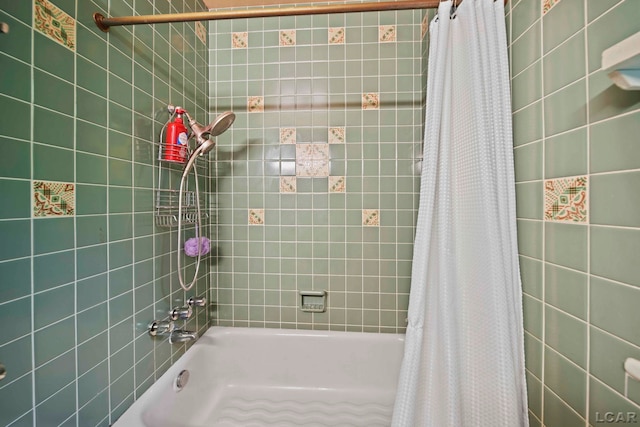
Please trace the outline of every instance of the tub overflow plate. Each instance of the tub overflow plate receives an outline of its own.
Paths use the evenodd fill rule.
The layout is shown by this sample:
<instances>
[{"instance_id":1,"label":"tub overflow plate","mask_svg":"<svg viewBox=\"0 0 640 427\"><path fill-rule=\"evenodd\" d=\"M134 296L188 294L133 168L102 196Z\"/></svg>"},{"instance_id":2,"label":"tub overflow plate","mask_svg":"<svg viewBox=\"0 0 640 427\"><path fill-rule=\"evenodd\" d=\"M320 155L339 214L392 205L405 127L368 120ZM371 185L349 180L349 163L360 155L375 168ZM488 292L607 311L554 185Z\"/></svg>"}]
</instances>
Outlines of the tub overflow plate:
<instances>
[{"instance_id":1,"label":"tub overflow plate","mask_svg":"<svg viewBox=\"0 0 640 427\"><path fill-rule=\"evenodd\" d=\"M190 374L188 370L182 370L178 375L175 380L174 383L174 391L178 392L182 390L187 384L189 380Z\"/></svg>"}]
</instances>

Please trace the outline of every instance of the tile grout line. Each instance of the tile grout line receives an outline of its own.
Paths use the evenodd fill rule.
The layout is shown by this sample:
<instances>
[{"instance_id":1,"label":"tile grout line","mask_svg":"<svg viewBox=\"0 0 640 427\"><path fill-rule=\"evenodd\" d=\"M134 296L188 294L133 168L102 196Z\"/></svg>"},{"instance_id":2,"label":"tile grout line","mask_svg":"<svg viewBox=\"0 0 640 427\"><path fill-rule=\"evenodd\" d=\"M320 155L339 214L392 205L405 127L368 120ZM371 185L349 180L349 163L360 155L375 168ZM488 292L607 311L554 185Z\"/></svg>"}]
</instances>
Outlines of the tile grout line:
<instances>
[{"instance_id":1,"label":"tile grout line","mask_svg":"<svg viewBox=\"0 0 640 427\"><path fill-rule=\"evenodd\" d=\"M110 222L108 219L105 224L106 234L106 254L107 276L107 284L106 288L107 296L106 306L107 314L107 369L107 380L110 391L112 385L111 364L111 321L110 304L109 300L111 295L110 288L109 272L110 264L110 253L109 248L111 243L110 236ZM109 102L110 98L110 81L107 73L106 84L106 98L107 106L105 114L106 114L106 160L107 164L106 171L106 187L107 195L105 203L107 216L110 210L110 184L111 172L109 166L109 145L110 139L109 132L111 127ZM109 423L116 421L112 419L112 404L111 393L109 390L108 397L108 411ZM110 49L106 50L106 63L109 68L111 59ZM111 33L106 33L106 41L107 45L111 46Z\"/></svg>"},{"instance_id":2,"label":"tile grout line","mask_svg":"<svg viewBox=\"0 0 640 427\"><path fill-rule=\"evenodd\" d=\"M153 259L152 263L154 284L152 287L152 305L153 317L150 322L154 321L156 317L158 301L157 288L155 285L162 277L157 277L157 272L158 264L157 260L159 256L157 253L158 233L154 231L152 237L153 250L152 248ZM155 150L152 156L153 161L151 166L152 172L153 210L153 219L155 225L155 207L157 203L156 198L159 186L159 184L156 180L156 168L160 167L157 157L161 154L162 142L160 138L162 134L160 130L158 138L158 156L155 155ZM158 366L156 354L156 342L152 339L150 352L152 353L153 368L151 376L154 382L157 380L157 372ZM155 64L152 60L150 74L152 78L151 85L151 92L152 99L155 99L156 93ZM152 46L149 48L155 53L155 45L156 31L154 27L151 31L151 40ZM153 130L158 126L155 115L152 124L152 128L153 138L151 142L155 147L155 133ZM155 4L151 4L152 9L158 10Z\"/></svg>"},{"instance_id":3,"label":"tile grout line","mask_svg":"<svg viewBox=\"0 0 640 427\"><path fill-rule=\"evenodd\" d=\"M584 0L584 9L583 13L584 23L585 75L587 79L585 86L585 94L586 122L587 130L586 135L587 177L587 186L586 190L587 198L587 223L586 274L586 309L586 356L586 362L585 419L585 427L589 427L590 420L591 402L590 394L591 392L590 380L591 376L591 228L591 188L592 184L591 177L591 124L589 72L589 39L587 29L589 24L588 19L588 1Z\"/></svg>"},{"instance_id":4,"label":"tile grout line","mask_svg":"<svg viewBox=\"0 0 640 427\"><path fill-rule=\"evenodd\" d=\"M619 336L596 325L589 325L592 329L597 330L599 333L607 335L608 337L621 342L626 345L635 349L640 350L640 345L637 344ZM594 378L598 378L595 376L594 374Z\"/></svg>"},{"instance_id":5,"label":"tile grout line","mask_svg":"<svg viewBox=\"0 0 640 427\"><path fill-rule=\"evenodd\" d=\"M131 219L131 232L132 240L131 249L132 253L131 266L131 276L132 284L131 288L132 296L132 314L131 319L135 325L136 313L136 288L135 277L136 265L135 261L136 247L136 223L135 219L136 209L136 190L133 188L135 184L135 165L134 161L135 157L135 147L137 138L135 129L133 128L136 120L135 105L135 88L137 84L135 69L136 60L135 47L137 45L135 35L139 28L135 27L131 29L132 45L131 72L131 109L130 113L132 126L131 131L133 142L130 147L131 161L130 169L131 173L131 212L129 215ZM137 338L135 327L132 339L133 363L133 391L134 403L136 399L137 379L136 371L137 361L136 347L135 343ZM132 0L132 6L135 11L136 2ZM120 295L125 295L125 291Z\"/></svg>"},{"instance_id":6,"label":"tile grout line","mask_svg":"<svg viewBox=\"0 0 640 427\"><path fill-rule=\"evenodd\" d=\"M545 349L547 340L546 333L546 249L546 228L544 218L544 204L542 206L543 213L541 225L542 239L541 257L542 265L542 278L541 297L542 301L541 320L541 339L542 343L541 352L541 398L540 419L544 427L545 419L545 402L546 372L545 368L546 360L546 353ZM545 177L545 161L547 134L545 115L544 72L544 40L545 22L543 18L543 11L544 3L541 1L539 10L540 16L540 59L541 69L540 78L541 84L540 88L541 92L541 126L542 130L541 137L541 176ZM540 190L542 193L541 200L544 202L544 185Z\"/></svg>"},{"instance_id":7,"label":"tile grout line","mask_svg":"<svg viewBox=\"0 0 640 427\"><path fill-rule=\"evenodd\" d=\"M586 422L585 417L584 417L565 400L555 391L551 388L545 386L547 390L551 393L561 402L574 414L578 417L579 417L581 421L585 421L585 427L589 427L589 426Z\"/></svg>"},{"instance_id":8,"label":"tile grout line","mask_svg":"<svg viewBox=\"0 0 640 427\"><path fill-rule=\"evenodd\" d=\"M75 117L78 117L77 95L78 87L77 83L78 69L78 63L77 46L73 54L74 80L73 90L74 101L74 122L73 137L74 159L73 165L74 171L73 175L74 189L74 213L73 217L74 231L74 249L77 248L78 237L77 216L78 209L77 196L77 158L75 154L77 146L77 127ZM75 403L76 427L80 427L79 422L79 383L78 340L78 324L77 320L78 308L78 261L77 250L74 250L74 262L75 266L74 271L74 342L75 386ZM78 15L78 5L76 1L74 14L77 19ZM76 34L78 22L74 19Z\"/></svg>"},{"instance_id":9,"label":"tile grout line","mask_svg":"<svg viewBox=\"0 0 640 427\"><path fill-rule=\"evenodd\" d=\"M35 288L35 281L34 274L31 272L30 305L31 312L30 321L31 349L31 375L32 421L34 427L37 423L36 410L36 387L35 374L36 366L35 355L36 351L34 326L35 328L35 300L34 296ZM35 178L33 141L35 134L35 125L33 120L31 120L29 137L31 145L30 150L30 174L31 180L29 192L30 200L30 210L29 214L30 226L30 271L34 272L35 239L34 238L35 231L33 214L35 206L34 195L34 182ZM35 8L35 2L31 8L32 15L30 33L31 38L30 49L30 103L29 107L31 117L34 117L35 106L35 72L33 64L35 63L35 19L36 15Z\"/></svg>"}]
</instances>

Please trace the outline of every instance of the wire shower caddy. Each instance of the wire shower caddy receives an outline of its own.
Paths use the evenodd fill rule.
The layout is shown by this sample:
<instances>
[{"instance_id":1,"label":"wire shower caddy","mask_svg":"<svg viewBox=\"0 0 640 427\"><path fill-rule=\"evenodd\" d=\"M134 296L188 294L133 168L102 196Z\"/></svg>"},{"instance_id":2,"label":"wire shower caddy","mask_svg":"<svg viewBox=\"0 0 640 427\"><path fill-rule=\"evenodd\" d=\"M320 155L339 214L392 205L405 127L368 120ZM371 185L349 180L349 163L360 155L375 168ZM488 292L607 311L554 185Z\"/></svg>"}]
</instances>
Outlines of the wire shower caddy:
<instances>
[{"instance_id":1,"label":"wire shower caddy","mask_svg":"<svg viewBox=\"0 0 640 427\"><path fill-rule=\"evenodd\" d=\"M162 227L175 227L178 223L178 215L180 196L179 190L172 189L168 183L163 189L163 171L170 174L172 170L181 172L191 152L187 151L184 161L167 159L165 155L164 133L165 125L160 132L160 139L158 153L158 178L155 199L154 215L156 225ZM195 224L198 218L195 193L194 191L185 191L182 195L182 213L181 215L183 224ZM205 221L209 219L208 210L206 206L207 196L200 198L201 202L200 206L201 220ZM170 114L169 121L173 115L173 111L171 105L168 108ZM164 180L170 184L172 176L167 176ZM189 188L189 177L186 178L186 188Z\"/></svg>"}]
</instances>

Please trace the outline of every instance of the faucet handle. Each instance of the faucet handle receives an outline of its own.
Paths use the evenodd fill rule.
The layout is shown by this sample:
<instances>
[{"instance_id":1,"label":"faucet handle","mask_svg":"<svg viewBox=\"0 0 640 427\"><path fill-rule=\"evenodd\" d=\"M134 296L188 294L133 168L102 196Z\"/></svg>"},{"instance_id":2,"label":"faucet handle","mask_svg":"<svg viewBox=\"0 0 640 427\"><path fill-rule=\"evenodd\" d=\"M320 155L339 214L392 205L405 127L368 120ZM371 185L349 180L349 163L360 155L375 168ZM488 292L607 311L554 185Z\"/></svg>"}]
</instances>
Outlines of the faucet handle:
<instances>
[{"instance_id":1,"label":"faucet handle","mask_svg":"<svg viewBox=\"0 0 640 427\"><path fill-rule=\"evenodd\" d=\"M171 320L188 319L192 316L193 312L192 307L189 305L182 307L175 307L169 312L169 316Z\"/></svg>"},{"instance_id":2,"label":"faucet handle","mask_svg":"<svg viewBox=\"0 0 640 427\"><path fill-rule=\"evenodd\" d=\"M207 304L207 300L205 296L200 296L198 297L190 297L187 301L188 306L193 307L193 306L198 307L203 307Z\"/></svg>"},{"instance_id":3,"label":"faucet handle","mask_svg":"<svg viewBox=\"0 0 640 427\"><path fill-rule=\"evenodd\" d=\"M173 332L175 326L173 321L161 321L155 320L148 326L148 331L149 335L154 336L160 336L167 335Z\"/></svg>"}]
</instances>

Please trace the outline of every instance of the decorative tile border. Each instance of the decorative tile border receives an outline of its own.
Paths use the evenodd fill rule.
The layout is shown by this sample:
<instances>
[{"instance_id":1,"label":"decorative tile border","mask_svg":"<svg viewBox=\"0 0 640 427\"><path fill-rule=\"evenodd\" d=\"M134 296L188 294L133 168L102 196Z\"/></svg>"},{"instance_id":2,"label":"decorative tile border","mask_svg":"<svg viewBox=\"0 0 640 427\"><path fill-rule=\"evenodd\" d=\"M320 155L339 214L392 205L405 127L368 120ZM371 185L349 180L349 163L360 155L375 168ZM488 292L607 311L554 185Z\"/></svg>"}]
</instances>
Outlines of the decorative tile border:
<instances>
[{"instance_id":1,"label":"decorative tile border","mask_svg":"<svg viewBox=\"0 0 640 427\"><path fill-rule=\"evenodd\" d=\"M283 144L295 144L296 142L296 129L294 128L280 128L279 132L280 136L280 143Z\"/></svg>"},{"instance_id":2,"label":"decorative tile border","mask_svg":"<svg viewBox=\"0 0 640 427\"><path fill-rule=\"evenodd\" d=\"M341 144L345 143L346 137L346 132L345 127L330 127L328 133L328 144Z\"/></svg>"},{"instance_id":3,"label":"decorative tile border","mask_svg":"<svg viewBox=\"0 0 640 427\"><path fill-rule=\"evenodd\" d=\"M280 193L295 193L297 190L296 181L296 177L294 176L284 176L280 177Z\"/></svg>"},{"instance_id":4,"label":"decorative tile border","mask_svg":"<svg viewBox=\"0 0 640 427\"><path fill-rule=\"evenodd\" d=\"M329 192L332 193L345 193L346 191L346 177L342 176L329 176Z\"/></svg>"},{"instance_id":5,"label":"decorative tile border","mask_svg":"<svg viewBox=\"0 0 640 427\"><path fill-rule=\"evenodd\" d=\"M364 93L362 96L362 109L364 110L375 109L379 109L380 100L379 98L379 94L377 93Z\"/></svg>"},{"instance_id":6,"label":"decorative tile border","mask_svg":"<svg viewBox=\"0 0 640 427\"><path fill-rule=\"evenodd\" d=\"M345 28L341 27L331 27L333 28L328 28L328 43L331 44L344 44L345 42Z\"/></svg>"},{"instance_id":7,"label":"decorative tile border","mask_svg":"<svg viewBox=\"0 0 640 427\"><path fill-rule=\"evenodd\" d=\"M544 220L551 221L581 223L587 222L588 218L588 205L587 176L579 176L581 177L563 178L546 180L544 184Z\"/></svg>"},{"instance_id":8,"label":"decorative tile border","mask_svg":"<svg viewBox=\"0 0 640 427\"><path fill-rule=\"evenodd\" d=\"M41 181L33 181L33 217L66 216L73 216L75 211L75 187L73 183L68 183Z\"/></svg>"},{"instance_id":9,"label":"decorative tile border","mask_svg":"<svg viewBox=\"0 0 640 427\"><path fill-rule=\"evenodd\" d=\"M195 33L196 35L202 43L206 46L207 44L207 31L205 27L201 22L197 21L195 23Z\"/></svg>"},{"instance_id":10,"label":"decorative tile border","mask_svg":"<svg viewBox=\"0 0 640 427\"><path fill-rule=\"evenodd\" d=\"M232 48L235 49L239 49L248 48L248 33L246 32L236 32L232 33Z\"/></svg>"},{"instance_id":11,"label":"decorative tile border","mask_svg":"<svg viewBox=\"0 0 640 427\"><path fill-rule=\"evenodd\" d=\"M396 40L396 29L395 25L380 25L379 28L379 42L395 42Z\"/></svg>"},{"instance_id":12,"label":"decorative tile border","mask_svg":"<svg viewBox=\"0 0 640 427\"><path fill-rule=\"evenodd\" d=\"M362 209L362 224L365 226L380 226L380 217L378 209Z\"/></svg>"},{"instance_id":13,"label":"decorative tile border","mask_svg":"<svg viewBox=\"0 0 640 427\"><path fill-rule=\"evenodd\" d=\"M280 31L279 40L279 45L282 46L292 46L296 45L296 31L295 29L292 29L288 30L282 30Z\"/></svg>"},{"instance_id":14,"label":"decorative tile border","mask_svg":"<svg viewBox=\"0 0 640 427\"><path fill-rule=\"evenodd\" d=\"M34 0L34 27L41 32L50 38L68 48L75 51L76 43L76 21L69 15L47 0Z\"/></svg>"},{"instance_id":15,"label":"decorative tile border","mask_svg":"<svg viewBox=\"0 0 640 427\"><path fill-rule=\"evenodd\" d=\"M543 14L545 14L554 6L561 1L559 0L543 0L542 11Z\"/></svg>"},{"instance_id":16,"label":"decorative tile border","mask_svg":"<svg viewBox=\"0 0 640 427\"><path fill-rule=\"evenodd\" d=\"M264 225L264 221L265 215L264 209L249 209L248 214L248 224L251 225Z\"/></svg>"},{"instance_id":17,"label":"decorative tile border","mask_svg":"<svg viewBox=\"0 0 640 427\"><path fill-rule=\"evenodd\" d=\"M248 99L248 112L251 113L263 112L264 110L264 97L262 96L249 96Z\"/></svg>"}]
</instances>

